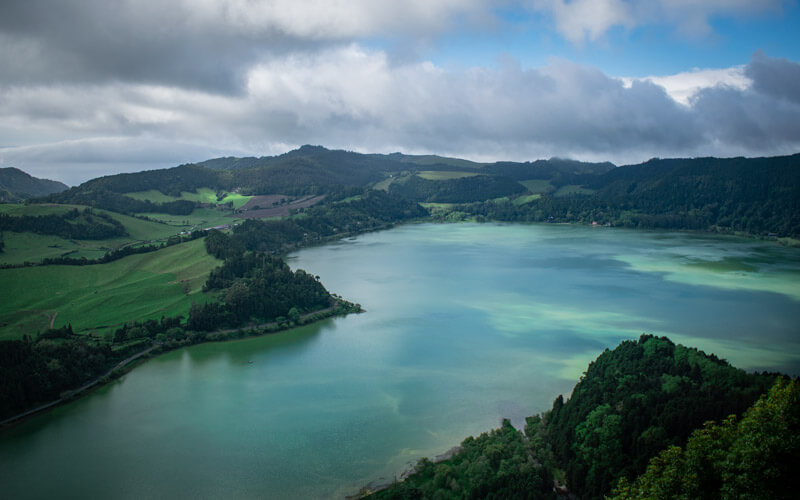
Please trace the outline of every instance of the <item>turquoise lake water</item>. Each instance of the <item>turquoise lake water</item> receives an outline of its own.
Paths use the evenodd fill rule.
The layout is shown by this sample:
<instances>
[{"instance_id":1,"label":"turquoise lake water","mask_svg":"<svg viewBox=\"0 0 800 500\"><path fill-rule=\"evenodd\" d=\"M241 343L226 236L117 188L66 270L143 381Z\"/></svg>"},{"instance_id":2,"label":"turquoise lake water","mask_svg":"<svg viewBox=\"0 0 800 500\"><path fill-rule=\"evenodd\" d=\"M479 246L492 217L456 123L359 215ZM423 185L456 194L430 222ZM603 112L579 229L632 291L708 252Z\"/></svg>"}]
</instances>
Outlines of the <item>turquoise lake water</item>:
<instances>
[{"instance_id":1,"label":"turquoise lake water","mask_svg":"<svg viewBox=\"0 0 800 500\"><path fill-rule=\"evenodd\" d=\"M3 498L343 498L374 479L395 477L420 457L440 454L466 438L497 426L504 417L521 426L524 417L548 409L558 393L568 394L591 359L622 341L650 332L715 354L746 370L777 370L800 376L800 251L767 242L703 235L555 225L426 224L405 226L301 251L288 257L290 265L320 276L327 289L363 306L366 312L264 337L176 350L148 361L125 376L82 399L30 419L0 435L0 482Z\"/></svg>"}]
</instances>

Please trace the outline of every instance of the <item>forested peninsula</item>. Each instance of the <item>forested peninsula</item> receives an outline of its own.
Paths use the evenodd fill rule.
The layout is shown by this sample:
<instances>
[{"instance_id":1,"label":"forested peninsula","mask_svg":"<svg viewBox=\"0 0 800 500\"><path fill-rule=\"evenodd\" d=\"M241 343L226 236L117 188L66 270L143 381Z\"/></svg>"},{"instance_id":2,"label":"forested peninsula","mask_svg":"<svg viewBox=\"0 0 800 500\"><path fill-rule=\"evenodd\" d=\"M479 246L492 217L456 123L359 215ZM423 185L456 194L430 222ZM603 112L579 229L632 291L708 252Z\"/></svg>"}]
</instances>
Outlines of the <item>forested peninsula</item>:
<instances>
[{"instance_id":1,"label":"forested peninsula","mask_svg":"<svg viewBox=\"0 0 800 500\"><path fill-rule=\"evenodd\" d=\"M776 374L747 374L713 355L672 343L668 338L643 335L636 341L625 341L613 350L605 350L586 370L567 401L560 395L549 411L528 418L523 432L514 428L506 419L498 429L464 440L453 456L435 463L423 457L409 476L375 493L363 492L366 498L399 499L430 498L476 499L483 498L553 499L558 498L613 499L738 498L761 499L792 498L800 486L800 479L794 472L800 458L800 384Z\"/></svg>"}]
</instances>

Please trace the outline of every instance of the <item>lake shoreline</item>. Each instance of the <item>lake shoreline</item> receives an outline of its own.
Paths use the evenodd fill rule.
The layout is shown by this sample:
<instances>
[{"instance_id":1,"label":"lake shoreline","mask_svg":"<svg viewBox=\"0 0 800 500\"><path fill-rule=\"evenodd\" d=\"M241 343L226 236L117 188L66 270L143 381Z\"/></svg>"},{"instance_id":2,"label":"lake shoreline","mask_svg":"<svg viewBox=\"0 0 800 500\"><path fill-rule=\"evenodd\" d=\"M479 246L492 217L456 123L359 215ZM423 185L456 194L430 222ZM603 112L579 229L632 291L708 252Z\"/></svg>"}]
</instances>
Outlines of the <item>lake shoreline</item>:
<instances>
[{"instance_id":1,"label":"lake shoreline","mask_svg":"<svg viewBox=\"0 0 800 500\"><path fill-rule=\"evenodd\" d=\"M164 344L153 343L147 348L138 352L119 362L103 374L85 383L78 388L66 391L64 396L52 401L42 404L0 421L0 434L24 422L33 417L50 411L58 407L80 399L135 369L141 363L133 363L137 361L142 362L181 348L208 343L222 343L282 333L299 327L313 324L333 317L344 316L349 314L367 312L358 304L354 304L339 298L335 298L336 305L314 311L301 315L297 324L283 327L283 323L279 323L275 321L204 333L206 338L189 344L183 344L164 349Z\"/></svg>"}]
</instances>

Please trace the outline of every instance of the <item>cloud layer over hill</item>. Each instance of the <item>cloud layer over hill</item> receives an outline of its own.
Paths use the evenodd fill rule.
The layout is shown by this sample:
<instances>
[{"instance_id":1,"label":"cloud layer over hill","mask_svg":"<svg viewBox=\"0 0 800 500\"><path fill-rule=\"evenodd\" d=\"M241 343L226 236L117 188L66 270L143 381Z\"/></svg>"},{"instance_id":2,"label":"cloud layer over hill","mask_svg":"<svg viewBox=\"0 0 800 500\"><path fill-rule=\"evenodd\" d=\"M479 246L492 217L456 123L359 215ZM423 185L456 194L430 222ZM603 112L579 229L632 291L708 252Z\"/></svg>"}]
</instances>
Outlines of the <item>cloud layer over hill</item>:
<instances>
[{"instance_id":1,"label":"cloud layer over hill","mask_svg":"<svg viewBox=\"0 0 800 500\"><path fill-rule=\"evenodd\" d=\"M800 151L800 63L756 50L738 66L705 71L689 67L677 76L619 75L589 64L571 61L570 54L592 44L629 44L642 33L668 31L664 36L706 40L717 33L714 18L781 17L782 2L706 2L697 7L672 2L572 1L551 0L528 3L442 0L433 2L216 1L163 3L146 1L111 3L92 0L78 3L30 1L2 3L0 15L0 164L72 183L109 172L167 166L221 155L276 154L305 143L363 151L431 152L479 159L534 159L556 155L627 163L654 156L775 155ZM469 34L490 38L509 32L531 34L536 28L570 46L539 65L522 63L529 51L548 49L540 43L513 50L515 38L488 64L465 64L466 59L436 57L449 38Z\"/></svg>"}]
</instances>

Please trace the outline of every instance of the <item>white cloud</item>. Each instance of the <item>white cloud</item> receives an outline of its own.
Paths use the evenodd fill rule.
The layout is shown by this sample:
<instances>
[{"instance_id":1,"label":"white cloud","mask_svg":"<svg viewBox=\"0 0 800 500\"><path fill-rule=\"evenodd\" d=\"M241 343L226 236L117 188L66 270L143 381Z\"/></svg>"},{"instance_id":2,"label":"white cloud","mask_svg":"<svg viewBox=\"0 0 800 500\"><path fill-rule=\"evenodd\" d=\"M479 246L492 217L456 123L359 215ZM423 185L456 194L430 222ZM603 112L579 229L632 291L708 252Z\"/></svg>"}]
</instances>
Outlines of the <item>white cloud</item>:
<instances>
[{"instance_id":1,"label":"white cloud","mask_svg":"<svg viewBox=\"0 0 800 500\"><path fill-rule=\"evenodd\" d=\"M697 69L672 75L660 76L651 76L640 78L620 78L629 87L634 80L648 81L660 86L676 101L686 106L690 106L690 99L704 89L717 86L727 86L739 90L744 90L751 86L752 81L745 73L745 65L721 69Z\"/></svg>"}]
</instances>

